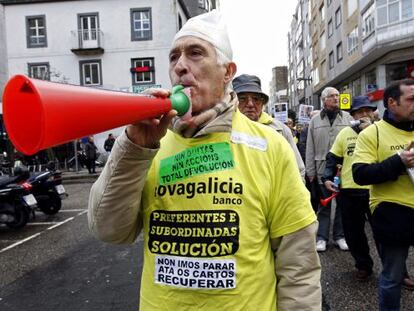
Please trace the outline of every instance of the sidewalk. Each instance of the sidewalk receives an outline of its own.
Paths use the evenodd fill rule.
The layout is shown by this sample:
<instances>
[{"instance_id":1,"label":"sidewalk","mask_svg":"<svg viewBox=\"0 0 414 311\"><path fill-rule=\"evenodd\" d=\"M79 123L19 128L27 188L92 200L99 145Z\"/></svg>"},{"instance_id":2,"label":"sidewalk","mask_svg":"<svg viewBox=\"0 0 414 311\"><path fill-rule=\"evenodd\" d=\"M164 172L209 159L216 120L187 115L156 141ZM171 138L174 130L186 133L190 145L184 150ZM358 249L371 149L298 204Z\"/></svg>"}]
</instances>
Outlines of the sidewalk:
<instances>
[{"instance_id":1,"label":"sidewalk","mask_svg":"<svg viewBox=\"0 0 414 311\"><path fill-rule=\"evenodd\" d=\"M89 174L87 169L83 168L76 172L77 171L62 171L62 183L65 184L89 183L92 183L97 179L103 168L101 167L96 167L96 173L94 174Z\"/></svg>"}]
</instances>

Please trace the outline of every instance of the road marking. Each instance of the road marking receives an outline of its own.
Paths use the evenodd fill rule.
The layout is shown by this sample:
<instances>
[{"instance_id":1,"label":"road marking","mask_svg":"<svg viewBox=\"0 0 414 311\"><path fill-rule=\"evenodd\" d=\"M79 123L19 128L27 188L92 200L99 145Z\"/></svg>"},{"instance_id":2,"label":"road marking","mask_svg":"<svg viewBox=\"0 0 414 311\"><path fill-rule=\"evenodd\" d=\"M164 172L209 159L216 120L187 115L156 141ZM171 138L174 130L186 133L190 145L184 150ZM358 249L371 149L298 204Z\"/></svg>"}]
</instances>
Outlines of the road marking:
<instances>
[{"instance_id":1,"label":"road marking","mask_svg":"<svg viewBox=\"0 0 414 311\"><path fill-rule=\"evenodd\" d=\"M85 214L88 210L80 210L83 211L77 214L77 215L60 222L55 223L57 222L42 223L45 224L54 224L50 227L49 227L43 231L35 234L8 246L2 249L0 249L0 253L2 253L13 248L22 244L39 236L45 232L49 230L51 230L60 226L72 220L81 215ZM36 224L43 224L41 223L33 223ZM29 225L30 223L26 224Z\"/></svg>"},{"instance_id":2,"label":"road marking","mask_svg":"<svg viewBox=\"0 0 414 311\"><path fill-rule=\"evenodd\" d=\"M47 225L52 225L60 223L61 222L30 222L26 224L28 225L26 226L32 226Z\"/></svg>"},{"instance_id":3,"label":"road marking","mask_svg":"<svg viewBox=\"0 0 414 311\"><path fill-rule=\"evenodd\" d=\"M67 219L52 226L47 228L46 230L51 230L60 226L63 224L64 224L74 219L76 217L71 217Z\"/></svg>"},{"instance_id":4,"label":"road marking","mask_svg":"<svg viewBox=\"0 0 414 311\"><path fill-rule=\"evenodd\" d=\"M61 210L58 212L65 212L63 213L68 212L77 212L86 211L86 209L67 209L65 210Z\"/></svg>"},{"instance_id":5,"label":"road marking","mask_svg":"<svg viewBox=\"0 0 414 311\"><path fill-rule=\"evenodd\" d=\"M28 238L21 240L4 248L0 250L0 253L4 252L8 250L24 243L39 236L40 236L41 233L37 233L33 235L28 237Z\"/></svg>"}]
</instances>

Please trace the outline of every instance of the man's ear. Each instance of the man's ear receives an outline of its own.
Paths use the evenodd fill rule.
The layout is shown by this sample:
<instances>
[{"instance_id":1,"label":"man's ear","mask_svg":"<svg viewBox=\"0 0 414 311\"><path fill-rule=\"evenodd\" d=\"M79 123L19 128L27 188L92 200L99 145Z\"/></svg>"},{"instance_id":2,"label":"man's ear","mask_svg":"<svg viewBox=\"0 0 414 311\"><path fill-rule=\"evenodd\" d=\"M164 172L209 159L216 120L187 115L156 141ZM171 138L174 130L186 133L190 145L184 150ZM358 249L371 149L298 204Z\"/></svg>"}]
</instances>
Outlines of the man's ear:
<instances>
[{"instance_id":1,"label":"man's ear","mask_svg":"<svg viewBox=\"0 0 414 311\"><path fill-rule=\"evenodd\" d=\"M224 81L226 85L228 82L232 81L237 71L237 65L233 62L231 62L226 65L226 72L224 77Z\"/></svg>"},{"instance_id":2,"label":"man's ear","mask_svg":"<svg viewBox=\"0 0 414 311\"><path fill-rule=\"evenodd\" d=\"M389 97L387 103L387 108L391 107L395 107L393 106L398 105L398 101L391 97Z\"/></svg>"}]
</instances>

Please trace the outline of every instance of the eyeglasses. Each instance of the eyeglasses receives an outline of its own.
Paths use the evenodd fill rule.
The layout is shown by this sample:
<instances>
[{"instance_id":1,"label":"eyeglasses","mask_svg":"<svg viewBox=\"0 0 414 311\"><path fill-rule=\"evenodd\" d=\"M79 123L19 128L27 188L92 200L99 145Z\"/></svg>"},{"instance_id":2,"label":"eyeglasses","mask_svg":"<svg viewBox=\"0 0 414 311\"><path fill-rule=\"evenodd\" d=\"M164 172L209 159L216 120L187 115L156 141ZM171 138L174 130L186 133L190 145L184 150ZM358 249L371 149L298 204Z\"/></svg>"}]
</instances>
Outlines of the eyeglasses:
<instances>
[{"instance_id":1,"label":"eyeglasses","mask_svg":"<svg viewBox=\"0 0 414 311\"><path fill-rule=\"evenodd\" d=\"M239 96L238 97L239 103L242 105L246 105L249 101L250 99L254 105L264 104L264 100L262 96L258 95L241 95Z\"/></svg>"}]
</instances>

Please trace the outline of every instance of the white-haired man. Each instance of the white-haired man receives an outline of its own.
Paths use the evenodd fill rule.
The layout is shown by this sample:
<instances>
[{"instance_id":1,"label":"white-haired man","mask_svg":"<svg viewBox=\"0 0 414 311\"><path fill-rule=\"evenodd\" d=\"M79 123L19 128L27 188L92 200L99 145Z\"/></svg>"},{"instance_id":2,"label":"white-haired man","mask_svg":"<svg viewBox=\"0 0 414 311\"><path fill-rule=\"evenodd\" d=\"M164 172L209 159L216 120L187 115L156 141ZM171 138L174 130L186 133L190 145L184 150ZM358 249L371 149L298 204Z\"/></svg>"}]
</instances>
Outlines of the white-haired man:
<instances>
[{"instance_id":1,"label":"white-haired man","mask_svg":"<svg viewBox=\"0 0 414 311\"><path fill-rule=\"evenodd\" d=\"M90 228L102 240L113 243L133 243L142 229L144 238L144 261L141 285L140 310L321 310L320 265L315 246L316 218L306 198L308 194L300 178L293 155L287 142L270 128L251 121L237 110L237 98L229 86L236 71L226 30L219 12L213 11L189 20L175 36L169 56L171 81L173 85L181 84L191 89L192 111L190 115L180 119L173 110L158 119L154 119L128 126L125 133L117 139L105 168L91 191L88 216ZM152 93L158 96L169 96L167 89Z\"/></svg>"},{"instance_id":2,"label":"white-haired man","mask_svg":"<svg viewBox=\"0 0 414 311\"><path fill-rule=\"evenodd\" d=\"M322 197L327 197L330 195L324 186L321 179L325 169L326 157L338 133L344 128L350 125L352 118L348 113L339 109L339 94L338 90L332 87L327 87L322 91L321 98L323 104L323 108L320 113L313 117L309 123L306 147L306 173L311 183L317 179ZM326 206L319 205L317 214L319 225L317 237L317 250L321 252L325 251L329 238L329 234L331 214L331 206ZM334 243L342 250L349 250L344 237L341 215L337 207L335 214L333 229L333 235Z\"/></svg>"}]
</instances>

